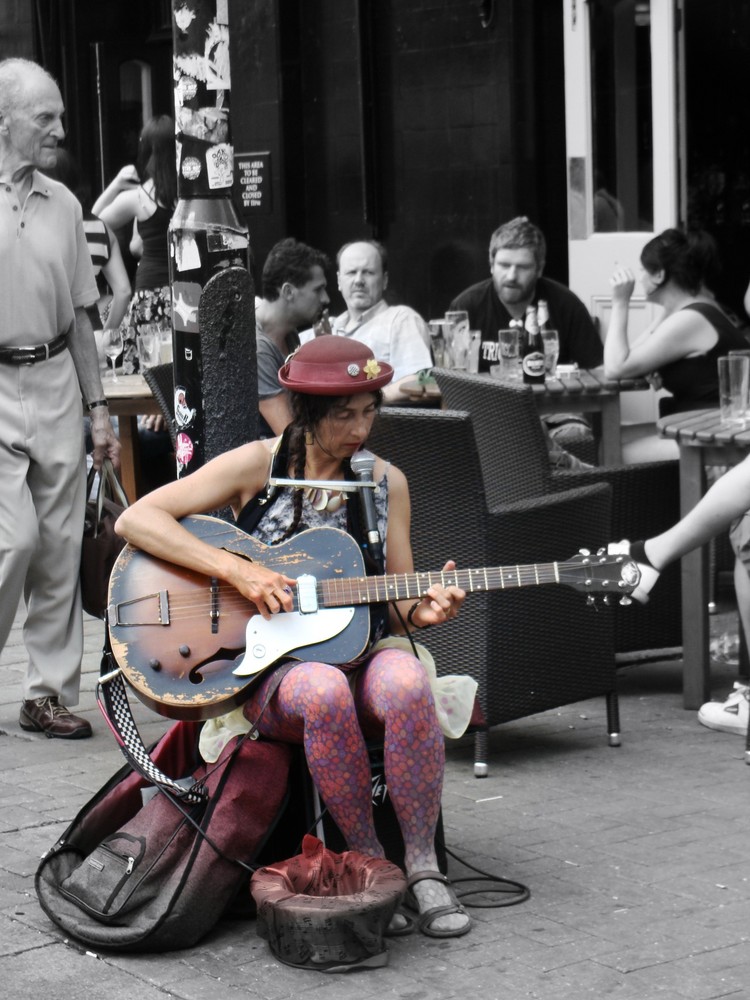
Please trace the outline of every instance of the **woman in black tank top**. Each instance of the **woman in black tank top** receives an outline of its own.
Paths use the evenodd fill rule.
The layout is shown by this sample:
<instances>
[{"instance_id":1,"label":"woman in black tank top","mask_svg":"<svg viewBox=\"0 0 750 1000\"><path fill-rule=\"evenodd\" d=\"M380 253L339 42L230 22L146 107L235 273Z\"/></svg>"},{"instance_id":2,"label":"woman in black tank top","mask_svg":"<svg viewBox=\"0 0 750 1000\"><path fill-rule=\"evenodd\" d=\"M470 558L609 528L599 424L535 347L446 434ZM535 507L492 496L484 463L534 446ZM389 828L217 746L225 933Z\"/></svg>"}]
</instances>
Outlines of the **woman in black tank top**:
<instances>
[{"instance_id":1,"label":"woman in black tank top","mask_svg":"<svg viewBox=\"0 0 750 1000\"><path fill-rule=\"evenodd\" d=\"M660 401L660 414L718 406L717 358L733 350L750 348L738 321L717 302L709 289L719 266L716 247L711 235L701 231L682 232L676 229L668 229L648 242L642 251L639 279L646 301L659 305L663 311L631 344L628 339L629 308L636 278L628 268L616 267L610 282L612 289L612 312L604 347L604 365L607 376L617 379L647 376L655 387L667 389L672 395ZM624 453L630 461L676 456L673 442L663 442L657 448L655 434L650 433L638 448L624 448Z\"/></svg>"},{"instance_id":2,"label":"woman in black tank top","mask_svg":"<svg viewBox=\"0 0 750 1000\"><path fill-rule=\"evenodd\" d=\"M94 213L114 229L134 224L134 244L140 248L140 257L135 278L135 291L123 322L124 345L123 370L126 374L140 371L136 337L144 325L156 325L165 334L171 334L171 297L169 285L169 260L168 229L177 199L177 182L175 160L175 126L172 117L162 115L151 119L144 127L140 137L137 169L131 166L123 168L94 205Z\"/></svg>"}]
</instances>

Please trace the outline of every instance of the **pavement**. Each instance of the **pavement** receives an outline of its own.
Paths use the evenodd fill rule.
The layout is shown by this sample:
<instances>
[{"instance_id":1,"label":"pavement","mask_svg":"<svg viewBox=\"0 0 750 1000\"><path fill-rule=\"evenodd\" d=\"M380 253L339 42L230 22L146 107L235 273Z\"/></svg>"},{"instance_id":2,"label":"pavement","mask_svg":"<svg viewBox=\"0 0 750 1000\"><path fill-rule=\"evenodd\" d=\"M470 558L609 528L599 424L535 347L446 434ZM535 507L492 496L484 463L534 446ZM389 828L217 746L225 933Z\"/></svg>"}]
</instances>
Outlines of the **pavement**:
<instances>
[{"instance_id":1,"label":"pavement","mask_svg":"<svg viewBox=\"0 0 750 1000\"><path fill-rule=\"evenodd\" d=\"M101 623L87 618L81 713L95 726L93 739L69 742L23 732L17 725L24 655L18 623L0 660L0 764L0 990L10 1000L76 1000L86 997L96 1000L236 1000L240 998L340 1000L395 997L407 1000L490 1000L612 998L616 1000L707 1000L750 997L750 872L748 850L750 768L744 762L744 740L705 729L682 706L680 660L631 666L620 672L622 747L607 746L604 699L586 701L495 728L491 734L490 772L485 780L473 777L471 739L449 745L443 805L445 836L450 851L481 870L525 883L532 895L519 905L471 910L476 924L468 936L442 941L416 935L389 940L387 967L333 976L279 965L255 931L254 921L225 921L194 948L162 954L124 955L91 952L61 934L38 906L32 879L40 858L83 805L123 761L95 705L94 692L102 634ZM147 743L162 733L166 722L135 701L134 713ZM736 676L736 667L713 664L714 697L724 698ZM451 858L449 874L457 878L473 873Z\"/></svg>"}]
</instances>

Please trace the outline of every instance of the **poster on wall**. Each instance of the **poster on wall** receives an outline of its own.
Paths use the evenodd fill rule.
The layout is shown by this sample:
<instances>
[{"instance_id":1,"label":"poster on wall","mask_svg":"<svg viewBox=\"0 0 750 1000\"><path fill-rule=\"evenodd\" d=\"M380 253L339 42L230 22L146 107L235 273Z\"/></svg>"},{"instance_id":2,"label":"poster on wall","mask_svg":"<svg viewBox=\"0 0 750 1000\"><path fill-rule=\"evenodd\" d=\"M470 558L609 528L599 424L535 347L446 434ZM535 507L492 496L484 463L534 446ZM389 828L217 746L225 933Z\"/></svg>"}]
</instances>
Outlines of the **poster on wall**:
<instances>
[{"instance_id":1,"label":"poster on wall","mask_svg":"<svg viewBox=\"0 0 750 1000\"><path fill-rule=\"evenodd\" d=\"M259 214L269 214L272 210L272 199L270 161L270 152L246 153L234 153L234 181L236 201L244 216Z\"/></svg>"}]
</instances>

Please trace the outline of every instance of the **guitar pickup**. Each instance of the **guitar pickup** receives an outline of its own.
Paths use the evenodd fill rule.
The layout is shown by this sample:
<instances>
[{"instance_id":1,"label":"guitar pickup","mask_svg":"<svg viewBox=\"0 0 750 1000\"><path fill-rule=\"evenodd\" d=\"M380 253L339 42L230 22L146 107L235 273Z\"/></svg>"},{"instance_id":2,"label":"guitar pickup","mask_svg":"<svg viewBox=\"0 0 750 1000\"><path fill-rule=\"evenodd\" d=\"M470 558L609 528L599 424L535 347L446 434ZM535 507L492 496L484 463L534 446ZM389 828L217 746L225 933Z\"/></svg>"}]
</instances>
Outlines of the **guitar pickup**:
<instances>
[{"instance_id":1,"label":"guitar pickup","mask_svg":"<svg viewBox=\"0 0 750 1000\"><path fill-rule=\"evenodd\" d=\"M298 610L302 614L316 613L319 609L317 595L317 579L313 576L309 574L301 574L297 580Z\"/></svg>"},{"instance_id":2,"label":"guitar pickup","mask_svg":"<svg viewBox=\"0 0 750 1000\"><path fill-rule=\"evenodd\" d=\"M132 627L153 625L166 626L170 625L168 591L162 590L155 593L130 600L110 604L107 609L109 625L116 626Z\"/></svg>"}]
</instances>

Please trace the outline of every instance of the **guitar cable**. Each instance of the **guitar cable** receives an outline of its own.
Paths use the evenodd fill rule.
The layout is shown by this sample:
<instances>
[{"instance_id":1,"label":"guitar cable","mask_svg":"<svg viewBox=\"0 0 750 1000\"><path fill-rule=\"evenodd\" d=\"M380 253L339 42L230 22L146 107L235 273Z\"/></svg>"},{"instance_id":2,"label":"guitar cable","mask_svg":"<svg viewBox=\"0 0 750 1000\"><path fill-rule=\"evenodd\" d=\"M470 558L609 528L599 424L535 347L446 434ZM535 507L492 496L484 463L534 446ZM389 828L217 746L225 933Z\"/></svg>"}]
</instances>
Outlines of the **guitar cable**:
<instances>
[{"instance_id":1,"label":"guitar cable","mask_svg":"<svg viewBox=\"0 0 750 1000\"><path fill-rule=\"evenodd\" d=\"M436 837L436 843L451 858L475 874L451 879L451 885L470 884L466 889L456 890L456 897L462 901L465 906L475 908L497 908L517 905L529 899L531 894L530 889L523 883L481 869L467 861L447 846L443 840ZM419 659L413 631L406 622L395 601L390 602L412 647L414 656ZM323 805L305 832L312 833L321 829L324 817L329 813L327 806ZM470 897L481 897L471 902ZM495 901L486 897L498 897ZM320 804L320 799L316 795L316 801Z\"/></svg>"}]
</instances>

